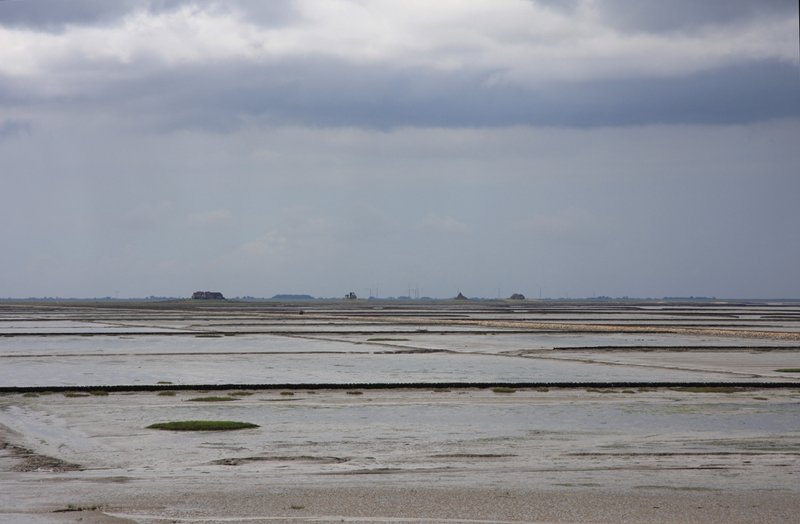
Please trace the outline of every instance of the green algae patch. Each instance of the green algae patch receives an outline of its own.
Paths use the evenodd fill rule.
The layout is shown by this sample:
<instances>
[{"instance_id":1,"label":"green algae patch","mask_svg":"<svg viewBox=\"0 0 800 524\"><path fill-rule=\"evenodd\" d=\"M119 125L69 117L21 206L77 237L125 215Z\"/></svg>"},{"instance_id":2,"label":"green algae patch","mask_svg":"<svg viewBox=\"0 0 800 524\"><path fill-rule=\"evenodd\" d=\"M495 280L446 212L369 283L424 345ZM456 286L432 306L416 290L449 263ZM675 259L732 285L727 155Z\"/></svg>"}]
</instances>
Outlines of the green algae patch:
<instances>
[{"instance_id":1,"label":"green algae patch","mask_svg":"<svg viewBox=\"0 0 800 524\"><path fill-rule=\"evenodd\" d=\"M776 372L791 373L800 373L800 368L781 368L775 370Z\"/></svg>"},{"instance_id":2,"label":"green algae patch","mask_svg":"<svg viewBox=\"0 0 800 524\"><path fill-rule=\"evenodd\" d=\"M174 431L227 431L234 430L258 428L259 426L255 424L245 422L229 421L199 420L190 420L186 421L176 421L152 424L146 428L150 429L154 429Z\"/></svg>"}]
</instances>

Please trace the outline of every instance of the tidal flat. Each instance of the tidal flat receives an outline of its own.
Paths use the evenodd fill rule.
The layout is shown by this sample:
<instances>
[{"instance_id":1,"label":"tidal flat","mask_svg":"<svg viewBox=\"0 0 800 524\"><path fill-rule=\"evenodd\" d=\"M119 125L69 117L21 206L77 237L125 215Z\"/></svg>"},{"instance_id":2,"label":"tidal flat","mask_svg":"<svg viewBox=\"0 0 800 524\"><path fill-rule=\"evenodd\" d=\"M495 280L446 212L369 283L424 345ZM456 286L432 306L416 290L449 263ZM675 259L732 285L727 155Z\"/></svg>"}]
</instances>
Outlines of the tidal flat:
<instances>
[{"instance_id":1,"label":"tidal flat","mask_svg":"<svg viewBox=\"0 0 800 524\"><path fill-rule=\"evenodd\" d=\"M121 302L89 303L0 303L0 431L0 522L293 522L793 522L800 513L800 385L788 370L800 366L800 305L793 303L619 303L531 301L418 302L414 301L206 302ZM168 431L148 427L178 421L235 421L256 426L232 431ZM152 386L153 391L113 391L106 395L50 393L47 388L67 387L88 393L102 386ZM235 402L192 402L197 397L235 398ZM548 382L549 387L508 387L518 382ZM603 387L602 383L631 382L635 387ZM660 382L695 384L691 387L664 387ZM475 382L499 383L494 387L470 387ZM290 389L259 388L270 384L291 385ZM373 384L375 388L347 388L351 384Z\"/></svg>"}]
</instances>

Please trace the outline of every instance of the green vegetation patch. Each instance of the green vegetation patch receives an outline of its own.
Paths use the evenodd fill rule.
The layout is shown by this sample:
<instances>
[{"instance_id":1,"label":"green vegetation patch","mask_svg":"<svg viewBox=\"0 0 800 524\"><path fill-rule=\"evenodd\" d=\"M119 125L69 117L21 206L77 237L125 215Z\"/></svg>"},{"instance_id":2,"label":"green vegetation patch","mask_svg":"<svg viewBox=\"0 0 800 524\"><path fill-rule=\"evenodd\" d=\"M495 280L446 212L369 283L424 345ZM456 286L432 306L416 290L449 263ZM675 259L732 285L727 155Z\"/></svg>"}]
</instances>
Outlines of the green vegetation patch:
<instances>
[{"instance_id":1,"label":"green vegetation patch","mask_svg":"<svg viewBox=\"0 0 800 524\"><path fill-rule=\"evenodd\" d=\"M491 390L495 393L508 394L517 392L516 391L516 389L509 387L502 386L500 387L495 387Z\"/></svg>"},{"instance_id":2,"label":"green vegetation patch","mask_svg":"<svg viewBox=\"0 0 800 524\"><path fill-rule=\"evenodd\" d=\"M800 368L781 368L775 370L776 372L791 373L800 373Z\"/></svg>"},{"instance_id":3,"label":"green vegetation patch","mask_svg":"<svg viewBox=\"0 0 800 524\"><path fill-rule=\"evenodd\" d=\"M384 337L372 337L374 338L369 338L368 337L367 342L393 342L406 341L410 341L410 339L406 338Z\"/></svg>"},{"instance_id":4,"label":"green vegetation patch","mask_svg":"<svg viewBox=\"0 0 800 524\"><path fill-rule=\"evenodd\" d=\"M236 397L250 396L254 394L253 392L247 391L237 391L229 393L229 396L238 396Z\"/></svg>"},{"instance_id":5,"label":"green vegetation patch","mask_svg":"<svg viewBox=\"0 0 800 524\"><path fill-rule=\"evenodd\" d=\"M215 402L234 401L239 399L229 396L207 396L205 397L198 397L187 399L188 401L201 402Z\"/></svg>"},{"instance_id":6,"label":"green vegetation patch","mask_svg":"<svg viewBox=\"0 0 800 524\"><path fill-rule=\"evenodd\" d=\"M67 391L62 394L66 397L73 398L95 396L108 396L109 392L105 390L91 390L89 391Z\"/></svg>"},{"instance_id":7,"label":"green vegetation patch","mask_svg":"<svg viewBox=\"0 0 800 524\"><path fill-rule=\"evenodd\" d=\"M158 392L158 395L161 396L176 396L176 392L174 391L168 390L164 390L166 391L162 391Z\"/></svg>"},{"instance_id":8,"label":"green vegetation patch","mask_svg":"<svg viewBox=\"0 0 800 524\"><path fill-rule=\"evenodd\" d=\"M347 391L346 394L351 395L363 395L363 393L362 391L354 390L350 390L352 391Z\"/></svg>"},{"instance_id":9,"label":"green vegetation patch","mask_svg":"<svg viewBox=\"0 0 800 524\"><path fill-rule=\"evenodd\" d=\"M225 431L258 428L259 425L245 422L229 421L201 420L189 420L187 421L176 421L152 424L146 428L150 429L154 429L176 431Z\"/></svg>"}]
</instances>

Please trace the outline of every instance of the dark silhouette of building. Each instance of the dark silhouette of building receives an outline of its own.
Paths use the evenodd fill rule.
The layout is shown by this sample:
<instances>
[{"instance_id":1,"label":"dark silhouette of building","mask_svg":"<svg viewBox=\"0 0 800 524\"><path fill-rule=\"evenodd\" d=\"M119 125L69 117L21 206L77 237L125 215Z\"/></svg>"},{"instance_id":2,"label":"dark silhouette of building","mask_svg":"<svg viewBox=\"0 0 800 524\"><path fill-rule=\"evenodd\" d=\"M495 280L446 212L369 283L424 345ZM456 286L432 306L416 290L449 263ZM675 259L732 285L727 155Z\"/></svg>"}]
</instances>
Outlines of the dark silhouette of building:
<instances>
[{"instance_id":1,"label":"dark silhouette of building","mask_svg":"<svg viewBox=\"0 0 800 524\"><path fill-rule=\"evenodd\" d=\"M222 293L218 292L202 291L197 291L192 294L192 299L199 300L226 300Z\"/></svg>"}]
</instances>

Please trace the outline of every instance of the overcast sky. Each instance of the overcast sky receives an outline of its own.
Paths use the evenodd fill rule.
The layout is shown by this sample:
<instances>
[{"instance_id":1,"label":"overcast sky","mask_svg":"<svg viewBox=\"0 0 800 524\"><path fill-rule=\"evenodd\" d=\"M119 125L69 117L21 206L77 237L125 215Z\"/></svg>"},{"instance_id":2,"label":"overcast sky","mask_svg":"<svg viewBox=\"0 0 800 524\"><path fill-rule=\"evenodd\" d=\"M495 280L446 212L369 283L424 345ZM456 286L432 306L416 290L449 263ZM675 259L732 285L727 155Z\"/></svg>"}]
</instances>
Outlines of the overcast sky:
<instances>
[{"instance_id":1,"label":"overcast sky","mask_svg":"<svg viewBox=\"0 0 800 524\"><path fill-rule=\"evenodd\" d=\"M226 296L271 296L278 293L406 295L410 287L432 297L508 295L517 291L532 297L635 296L800 297L800 79L797 2L793 0L436 0L263 0L211 1L4 0L0 12L0 297L55 296L187 296L196 290L222 291Z\"/></svg>"}]
</instances>

